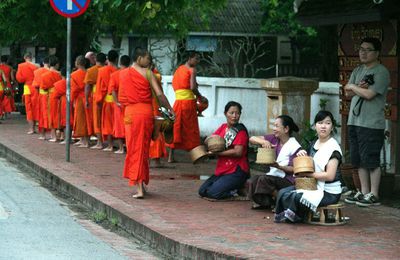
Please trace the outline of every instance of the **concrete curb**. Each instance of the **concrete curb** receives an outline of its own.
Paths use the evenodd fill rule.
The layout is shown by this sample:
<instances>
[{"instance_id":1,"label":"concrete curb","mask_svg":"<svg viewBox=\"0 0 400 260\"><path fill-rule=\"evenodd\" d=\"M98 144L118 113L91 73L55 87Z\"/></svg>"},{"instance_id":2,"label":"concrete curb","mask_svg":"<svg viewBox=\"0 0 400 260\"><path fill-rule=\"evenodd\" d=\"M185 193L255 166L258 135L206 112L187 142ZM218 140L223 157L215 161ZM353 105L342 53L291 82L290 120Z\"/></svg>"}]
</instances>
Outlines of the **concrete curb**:
<instances>
[{"instance_id":1,"label":"concrete curb","mask_svg":"<svg viewBox=\"0 0 400 260\"><path fill-rule=\"evenodd\" d=\"M94 211L106 212L108 219L117 218L120 226L132 235L168 257L176 259L246 259L241 257L226 254L201 248L180 242L159 233L151 229L145 225L131 218L122 212L116 209L92 195L66 181L34 161L27 158L3 144L0 142L0 156L4 157L10 162L28 170L32 176L39 179L40 181L62 193L70 196Z\"/></svg>"}]
</instances>

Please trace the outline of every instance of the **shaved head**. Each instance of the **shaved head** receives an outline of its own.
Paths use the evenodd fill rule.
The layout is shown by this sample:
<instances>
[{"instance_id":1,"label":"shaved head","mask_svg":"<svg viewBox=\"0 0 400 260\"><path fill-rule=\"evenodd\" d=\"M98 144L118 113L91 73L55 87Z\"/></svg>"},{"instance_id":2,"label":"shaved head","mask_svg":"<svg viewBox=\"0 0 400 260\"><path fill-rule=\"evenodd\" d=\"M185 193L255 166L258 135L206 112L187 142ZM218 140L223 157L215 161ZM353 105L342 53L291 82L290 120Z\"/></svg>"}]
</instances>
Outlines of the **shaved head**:
<instances>
[{"instance_id":1,"label":"shaved head","mask_svg":"<svg viewBox=\"0 0 400 260\"><path fill-rule=\"evenodd\" d=\"M96 56L94 52L90 51L85 54L85 58L87 58L90 62L91 65L95 65L96 63Z\"/></svg>"}]
</instances>

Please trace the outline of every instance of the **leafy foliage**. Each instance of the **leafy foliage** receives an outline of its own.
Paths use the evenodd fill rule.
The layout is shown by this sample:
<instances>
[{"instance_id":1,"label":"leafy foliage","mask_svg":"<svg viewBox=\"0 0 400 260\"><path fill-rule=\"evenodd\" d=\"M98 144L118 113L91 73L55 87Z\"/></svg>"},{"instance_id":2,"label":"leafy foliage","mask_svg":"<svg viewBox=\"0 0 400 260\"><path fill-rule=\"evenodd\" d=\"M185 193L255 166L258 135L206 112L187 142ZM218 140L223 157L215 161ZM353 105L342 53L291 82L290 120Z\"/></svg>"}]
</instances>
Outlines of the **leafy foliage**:
<instances>
[{"instance_id":1,"label":"leafy foliage","mask_svg":"<svg viewBox=\"0 0 400 260\"><path fill-rule=\"evenodd\" d=\"M295 18L295 14L293 8L293 1L281 0L263 0L262 3L263 8L266 10L266 16L263 22L263 26L262 31L270 33L285 34L292 38L296 38L300 35L316 36L316 32L313 28L309 27L302 27L299 23Z\"/></svg>"},{"instance_id":2,"label":"leafy foliage","mask_svg":"<svg viewBox=\"0 0 400 260\"><path fill-rule=\"evenodd\" d=\"M173 1L163 0L93 0L84 15L73 19L73 53L81 53L85 51L96 42L96 38L103 33L110 33L117 42L123 35L130 33L150 35L163 34L169 34L181 38L186 35L194 23L193 14L200 18L199 24L205 22L216 11L223 6L226 0L177 0ZM12 0L1 0L0 5L0 45L5 46L15 44L19 45L25 43L36 46L53 47L65 47L66 33L66 19L57 14L51 7L48 0L26 0L22 1Z\"/></svg>"},{"instance_id":3,"label":"leafy foliage","mask_svg":"<svg viewBox=\"0 0 400 260\"><path fill-rule=\"evenodd\" d=\"M8 0L0 2L0 43L3 45L7 45L17 41L21 43L28 42L40 43L46 45L51 45L55 46L57 41L65 38L66 23L64 19L54 12L50 6L49 1L40 0L40 1L27 0L25 1Z\"/></svg>"},{"instance_id":4,"label":"leafy foliage","mask_svg":"<svg viewBox=\"0 0 400 260\"><path fill-rule=\"evenodd\" d=\"M210 17L225 4L226 0L176 0L172 1L164 0L129 0L125 1L117 0L94 0L93 5L100 15L97 18L103 32L110 32L117 36L121 36L127 33L131 33L143 35L163 35L168 34L177 38L183 38L192 29L197 25L206 25ZM199 21L193 21L193 16L200 17Z\"/></svg>"},{"instance_id":5,"label":"leafy foliage","mask_svg":"<svg viewBox=\"0 0 400 260\"><path fill-rule=\"evenodd\" d=\"M309 149L313 141L317 138L317 134L316 131L313 126L309 121L305 121L303 124L303 126L301 128L302 130L299 135L300 143L301 147L307 151L309 151Z\"/></svg>"},{"instance_id":6,"label":"leafy foliage","mask_svg":"<svg viewBox=\"0 0 400 260\"><path fill-rule=\"evenodd\" d=\"M291 40L292 48L300 50L300 57L302 58L301 62L311 64L318 62L319 52L318 54L319 46L318 35L316 30L311 27L303 27L296 18L293 8L293 1L281 0L263 0L262 5L266 12L265 17L263 21L262 32L287 35ZM294 61L296 60L294 56Z\"/></svg>"}]
</instances>

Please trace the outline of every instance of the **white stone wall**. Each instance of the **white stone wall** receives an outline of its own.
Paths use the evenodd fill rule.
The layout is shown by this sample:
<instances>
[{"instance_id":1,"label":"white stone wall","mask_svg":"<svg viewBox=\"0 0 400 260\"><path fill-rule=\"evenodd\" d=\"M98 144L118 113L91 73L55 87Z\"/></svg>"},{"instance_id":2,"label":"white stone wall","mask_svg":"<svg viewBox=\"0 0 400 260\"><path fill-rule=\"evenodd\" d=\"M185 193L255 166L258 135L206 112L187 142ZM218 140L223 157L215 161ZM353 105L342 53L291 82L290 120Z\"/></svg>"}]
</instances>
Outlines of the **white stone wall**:
<instances>
[{"instance_id":1,"label":"white stone wall","mask_svg":"<svg viewBox=\"0 0 400 260\"><path fill-rule=\"evenodd\" d=\"M267 123L267 98L266 91L260 87L260 79L223 78L198 77L199 88L201 93L209 99L209 108L203 112L204 117L198 118L202 137L210 134L222 123L226 121L223 113L225 104L231 100L239 102L243 107L241 120L247 127L251 135L261 135L266 133ZM328 99L327 110L331 111L336 118L340 121L339 108L339 83L333 83L321 82L318 90L311 96L311 120L319 110L319 102L320 98ZM175 100L174 92L171 85L172 80L172 76L163 76L163 89L172 105ZM340 127L337 138L340 140Z\"/></svg>"},{"instance_id":2,"label":"white stone wall","mask_svg":"<svg viewBox=\"0 0 400 260\"><path fill-rule=\"evenodd\" d=\"M255 79L212 78L206 77L197 77L200 91L209 101L209 108L203 112L204 117L199 117L199 120L201 135L204 136L211 134L220 124L226 121L223 111L227 102L232 100L240 103L243 107L241 120L248 128L251 134L262 133L266 131L266 93L260 86L259 80ZM175 100L174 92L171 85L172 80L172 76L163 76L163 89L172 105Z\"/></svg>"}]
</instances>

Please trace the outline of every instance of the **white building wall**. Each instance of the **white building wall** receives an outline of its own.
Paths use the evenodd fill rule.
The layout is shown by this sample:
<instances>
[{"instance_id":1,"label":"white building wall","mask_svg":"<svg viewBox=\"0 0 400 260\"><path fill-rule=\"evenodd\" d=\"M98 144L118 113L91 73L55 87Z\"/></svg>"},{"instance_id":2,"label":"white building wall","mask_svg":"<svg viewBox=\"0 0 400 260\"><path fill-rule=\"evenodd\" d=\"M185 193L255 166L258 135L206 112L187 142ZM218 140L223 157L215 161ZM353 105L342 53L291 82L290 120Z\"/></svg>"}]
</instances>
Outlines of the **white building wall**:
<instances>
[{"instance_id":1,"label":"white building wall","mask_svg":"<svg viewBox=\"0 0 400 260\"><path fill-rule=\"evenodd\" d=\"M162 74L171 75L175 69L175 65L177 61L177 44L175 40L171 38L150 38L149 41L149 46L148 48L152 55L157 68Z\"/></svg>"},{"instance_id":2,"label":"white building wall","mask_svg":"<svg viewBox=\"0 0 400 260\"><path fill-rule=\"evenodd\" d=\"M1 47L0 50L0 55L10 55L10 48L8 47Z\"/></svg>"},{"instance_id":3,"label":"white building wall","mask_svg":"<svg viewBox=\"0 0 400 260\"><path fill-rule=\"evenodd\" d=\"M260 81L256 79L222 78L197 77L200 92L209 99L209 107L203 113L204 117L199 117L199 123L202 137L203 136L209 135L216 130L217 127L226 120L223 112L225 106L228 101L236 101L240 103L243 108L241 120L248 128L250 134L263 133L266 131L266 116L265 103L267 98L266 93L260 86ZM175 100L175 96L171 84L172 80L172 76L163 76L163 90L172 105Z\"/></svg>"},{"instance_id":4,"label":"white building wall","mask_svg":"<svg viewBox=\"0 0 400 260\"><path fill-rule=\"evenodd\" d=\"M99 40L101 48L101 52L105 53L106 54L111 50L113 45L112 38L110 37L100 37ZM123 37L121 44L120 53L120 55L129 55L129 42L128 37Z\"/></svg>"}]
</instances>

